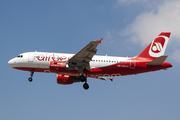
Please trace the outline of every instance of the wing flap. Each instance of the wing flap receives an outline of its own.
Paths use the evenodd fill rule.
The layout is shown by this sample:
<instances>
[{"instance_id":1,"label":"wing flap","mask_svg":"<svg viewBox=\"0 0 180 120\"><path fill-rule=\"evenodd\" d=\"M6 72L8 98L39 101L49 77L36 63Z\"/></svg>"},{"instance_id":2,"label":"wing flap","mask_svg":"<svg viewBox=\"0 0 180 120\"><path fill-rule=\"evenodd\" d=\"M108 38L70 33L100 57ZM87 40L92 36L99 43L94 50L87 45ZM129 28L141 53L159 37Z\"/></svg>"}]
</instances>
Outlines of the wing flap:
<instances>
[{"instance_id":1,"label":"wing flap","mask_svg":"<svg viewBox=\"0 0 180 120\"><path fill-rule=\"evenodd\" d=\"M106 81L108 80L113 81L114 77L108 78L100 76L101 77L92 77L94 78Z\"/></svg>"}]
</instances>

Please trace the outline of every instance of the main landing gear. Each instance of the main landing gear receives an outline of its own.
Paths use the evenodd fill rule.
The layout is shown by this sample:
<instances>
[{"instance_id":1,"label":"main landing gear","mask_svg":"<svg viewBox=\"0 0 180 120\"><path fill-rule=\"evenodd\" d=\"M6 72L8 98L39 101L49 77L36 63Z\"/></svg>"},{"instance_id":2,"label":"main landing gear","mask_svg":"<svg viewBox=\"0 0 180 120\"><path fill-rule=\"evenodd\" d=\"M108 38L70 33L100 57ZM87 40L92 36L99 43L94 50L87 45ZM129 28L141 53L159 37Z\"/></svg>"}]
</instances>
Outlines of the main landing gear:
<instances>
[{"instance_id":1,"label":"main landing gear","mask_svg":"<svg viewBox=\"0 0 180 120\"><path fill-rule=\"evenodd\" d=\"M87 90L89 89L89 85L86 83L84 83L83 86L84 89Z\"/></svg>"},{"instance_id":2,"label":"main landing gear","mask_svg":"<svg viewBox=\"0 0 180 120\"><path fill-rule=\"evenodd\" d=\"M30 75L31 77L28 78L29 82L32 82L33 81L32 76L33 78L34 71L32 71Z\"/></svg>"},{"instance_id":3,"label":"main landing gear","mask_svg":"<svg viewBox=\"0 0 180 120\"><path fill-rule=\"evenodd\" d=\"M86 82L83 84L83 88L86 90L89 89L89 85L87 83L87 78L83 75L82 74L79 78L79 80L82 82Z\"/></svg>"}]
</instances>

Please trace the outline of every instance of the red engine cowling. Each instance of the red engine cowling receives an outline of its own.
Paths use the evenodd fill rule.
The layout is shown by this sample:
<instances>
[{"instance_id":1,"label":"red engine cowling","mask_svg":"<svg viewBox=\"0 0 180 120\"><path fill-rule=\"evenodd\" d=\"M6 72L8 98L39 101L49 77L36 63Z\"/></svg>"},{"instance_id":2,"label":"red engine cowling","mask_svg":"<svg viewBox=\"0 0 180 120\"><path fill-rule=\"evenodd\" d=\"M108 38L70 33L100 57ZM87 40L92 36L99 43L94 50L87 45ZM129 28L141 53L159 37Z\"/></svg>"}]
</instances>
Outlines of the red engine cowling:
<instances>
[{"instance_id":1,"label":"red engine cowling","mask_svg":"<svg viewBox=\"0 0 180 120\"><path fill-rule=\"evenodd\" d=\"M59 84L68 85L73 83L73 77L72 76L68 76L59 74L57 76L57 83Z\"/></svg>"},{"instance_id":2,"label":"red engine cowling","mask_svg":"<svg viewBox=\"0 0 180 120\"><path fill-rule=\"evenodd\" d=\"M56 73L63 72L67 71L66 70L66 64L68 63L62 62L51 61L50 64L50 68L49 66L50 72Z\"/></svg>"}]
</instances>

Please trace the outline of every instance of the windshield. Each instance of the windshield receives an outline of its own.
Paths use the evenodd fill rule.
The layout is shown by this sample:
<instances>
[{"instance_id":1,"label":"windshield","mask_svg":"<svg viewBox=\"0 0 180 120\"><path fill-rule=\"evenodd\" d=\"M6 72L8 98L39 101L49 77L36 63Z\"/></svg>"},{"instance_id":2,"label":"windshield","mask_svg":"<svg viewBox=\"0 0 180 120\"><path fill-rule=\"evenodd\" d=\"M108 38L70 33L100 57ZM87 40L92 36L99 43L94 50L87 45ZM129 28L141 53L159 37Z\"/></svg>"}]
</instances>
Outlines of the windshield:
<instances>
[{"instance_id":1,"label":"windshield","mask_svg":"<svg viewBox=\"0 0 180 120\"><path fill-rule=\"evenodd\" d=\"M16 57L21 58L23 57L23 55L19 55Z\"/></svg>"}]
</instances>

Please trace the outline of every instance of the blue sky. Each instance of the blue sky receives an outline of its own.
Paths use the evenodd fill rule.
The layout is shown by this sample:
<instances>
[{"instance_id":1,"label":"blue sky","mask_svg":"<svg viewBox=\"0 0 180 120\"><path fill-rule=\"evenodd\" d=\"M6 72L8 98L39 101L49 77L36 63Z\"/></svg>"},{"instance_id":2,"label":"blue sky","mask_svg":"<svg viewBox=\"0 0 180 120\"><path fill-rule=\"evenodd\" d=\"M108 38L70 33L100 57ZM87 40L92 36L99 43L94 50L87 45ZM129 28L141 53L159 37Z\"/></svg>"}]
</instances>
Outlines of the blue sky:
<instances>
[{"instance_id":1,"label":"blue sky","mask_svg":"<svg viewBox=\"0 0 180 120\"><path fill-rule=\"evenodd\" d=\"M0 49L1 57L1 63L0 98L0 119L7 120L41 120L39 119L48 120L50 119L55 120L59 119L68 120L76 119L81 120L87 119L88 120L102 119L107 120L111 119L116 120L122 119L125 120L157 120L161 119L166 120L180 120L180 94L179 96L180 89L179 85L180 49L179 47L180 43L180 21L180 0L136 0L90 0L87 1L81 0L72 1L74 0L65 1L49 0L40 1L30 0L6 1L2 0L0 3L0 35L1 45ZM130 76L116 77L113 82L108 81L104 81L88 78L90 89L86 91L82 88L83 83L76 83L72 85L65 86L56 84L56 74L38 73L34 73L34 81L31 83L28 82L29 72L15 70L9 67L7 63L11 58L15 57L19 54L25 52L34 51L76 53L92 40L104 38L102 42L98 47L98 54L102 55L123 56L137 56L161 31L171 31L172 34L165 53L169 56L166 61L173 63L173 68L166 70L159 71Z\"/></svg>"}]
</instances>

